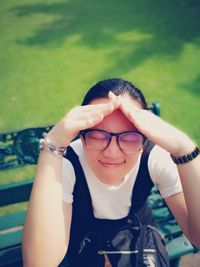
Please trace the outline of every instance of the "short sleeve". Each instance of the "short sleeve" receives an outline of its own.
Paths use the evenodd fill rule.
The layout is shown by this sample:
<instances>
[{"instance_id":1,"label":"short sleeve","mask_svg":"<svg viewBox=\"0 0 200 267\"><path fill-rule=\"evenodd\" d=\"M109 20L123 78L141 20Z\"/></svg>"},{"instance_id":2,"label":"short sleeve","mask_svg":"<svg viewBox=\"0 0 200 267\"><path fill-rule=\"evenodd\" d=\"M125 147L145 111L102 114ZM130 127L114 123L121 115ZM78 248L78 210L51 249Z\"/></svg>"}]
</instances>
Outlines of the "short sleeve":
<instances>
[{"instance_id":1,"label":"short sleeve","mask_svg":"<svg viewBox=\"0 0 200 267\"><path fill-rule=\"evenodd\" d=\"M63 201L65 202L72 203L73 201L73 193L75 181L75 174L74 169L72 164L68 159L64 158L63 157L62 172L62 178L63 196Z\"/></svg>"},{"instance_id":2,"label":"short sleeve","mask_svg":"<svg viewBox=\"0 0 200 267\"><path fill-rule=\"evenodd\" d=\"M176 166L173 162L171 158L169 153L160 147L156 145L152 150L150 153L148 163L149 172L153 182L156 185L160 192L163 198L166 198L175 194L182 192L182 187L178 171Z\"/></svg>"}]
</instances>

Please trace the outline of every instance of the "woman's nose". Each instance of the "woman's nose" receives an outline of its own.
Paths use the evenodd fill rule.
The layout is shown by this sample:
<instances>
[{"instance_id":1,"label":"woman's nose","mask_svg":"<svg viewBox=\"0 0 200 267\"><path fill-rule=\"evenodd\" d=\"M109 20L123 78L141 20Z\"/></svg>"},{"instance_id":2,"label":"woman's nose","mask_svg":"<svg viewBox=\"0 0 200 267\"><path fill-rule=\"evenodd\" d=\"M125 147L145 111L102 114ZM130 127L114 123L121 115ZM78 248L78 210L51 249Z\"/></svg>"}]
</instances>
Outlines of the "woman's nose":
<instances>
[{"instance_id":1,"label":"woman's nose","mask_svg":"<svg viewBox=\"0 0 200 267\"><path fill-rule=\"evenodd\" d=\"M117 142L117 138L116 137L112 137L112 138L107 148L102 151L105 156L113 157L113 156L115 157L122 154L122 152Z\"/></svg>"}]
</instances>

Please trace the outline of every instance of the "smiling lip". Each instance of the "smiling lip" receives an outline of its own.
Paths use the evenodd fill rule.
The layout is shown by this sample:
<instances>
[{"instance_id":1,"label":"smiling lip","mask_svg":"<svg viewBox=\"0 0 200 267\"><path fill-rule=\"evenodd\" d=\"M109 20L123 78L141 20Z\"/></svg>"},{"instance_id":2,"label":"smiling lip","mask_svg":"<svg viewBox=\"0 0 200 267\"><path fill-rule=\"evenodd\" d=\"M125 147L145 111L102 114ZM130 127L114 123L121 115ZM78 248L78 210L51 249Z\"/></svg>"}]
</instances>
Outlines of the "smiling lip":
<instances>
[{"instance_id":1,"label":"smiling lip","mask_svg":"<svg viewBox=\"0 0 200 267\"><path fill-rule=\"evenodd\" d=\"M125 161L118 163L111 162L107 162L99 161L101 165L105 166L103 167L111 168L115 168L119 167L125 163Z\"/></svg>"}]
</instances>

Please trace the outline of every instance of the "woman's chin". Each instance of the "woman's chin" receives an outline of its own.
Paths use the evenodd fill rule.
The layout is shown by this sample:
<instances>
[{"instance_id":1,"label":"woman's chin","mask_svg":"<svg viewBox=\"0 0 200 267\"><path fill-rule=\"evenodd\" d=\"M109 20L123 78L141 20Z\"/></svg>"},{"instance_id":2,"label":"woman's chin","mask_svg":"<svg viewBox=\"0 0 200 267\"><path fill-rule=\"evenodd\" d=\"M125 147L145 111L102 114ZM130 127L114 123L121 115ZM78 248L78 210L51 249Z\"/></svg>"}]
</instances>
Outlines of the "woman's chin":
<instances>
[{"instance_id":1,"label":"woman's chin","mask_svg":"<svg viewBox=\"0 0 200 267\"><path fill-rule=\"evenodd\" d=\"M113 174L112 169L108 169L107 175L106 176L104 172L104 175L101 175L97 176L100 181L105 184L112 185L118 185L122 183L124 179L125 175L119 175L119 173L116 174L116 170ZM100 177L102 178L99 178Z\"/></svg>"}]
</instances>

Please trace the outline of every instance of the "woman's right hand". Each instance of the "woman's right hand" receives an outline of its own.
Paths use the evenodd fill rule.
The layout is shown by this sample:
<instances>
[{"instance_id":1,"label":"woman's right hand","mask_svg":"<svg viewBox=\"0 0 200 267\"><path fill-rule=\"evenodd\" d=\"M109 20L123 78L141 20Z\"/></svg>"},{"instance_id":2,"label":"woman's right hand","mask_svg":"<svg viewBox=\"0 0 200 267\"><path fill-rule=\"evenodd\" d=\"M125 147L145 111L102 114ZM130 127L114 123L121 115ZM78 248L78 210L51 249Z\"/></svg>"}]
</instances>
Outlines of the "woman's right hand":
<instances>
[{"instance_id":1,"label":"woman's right hand","mask_svg":"<svg viewBox=\"0 0 200 267\"><path fill-rule=\"evenodd\" d=\"M53 143L57 146L62 147L67 147L73 138L79 134L80 130L88 129L93 127L102 121L104 117L113 112L117 108L119 104L116 100L108 99L108 103L102 104L93 104L84 106L80 106L73 108L54 126L49 132L46 137Z\"/></svg>"}]
</instances>

